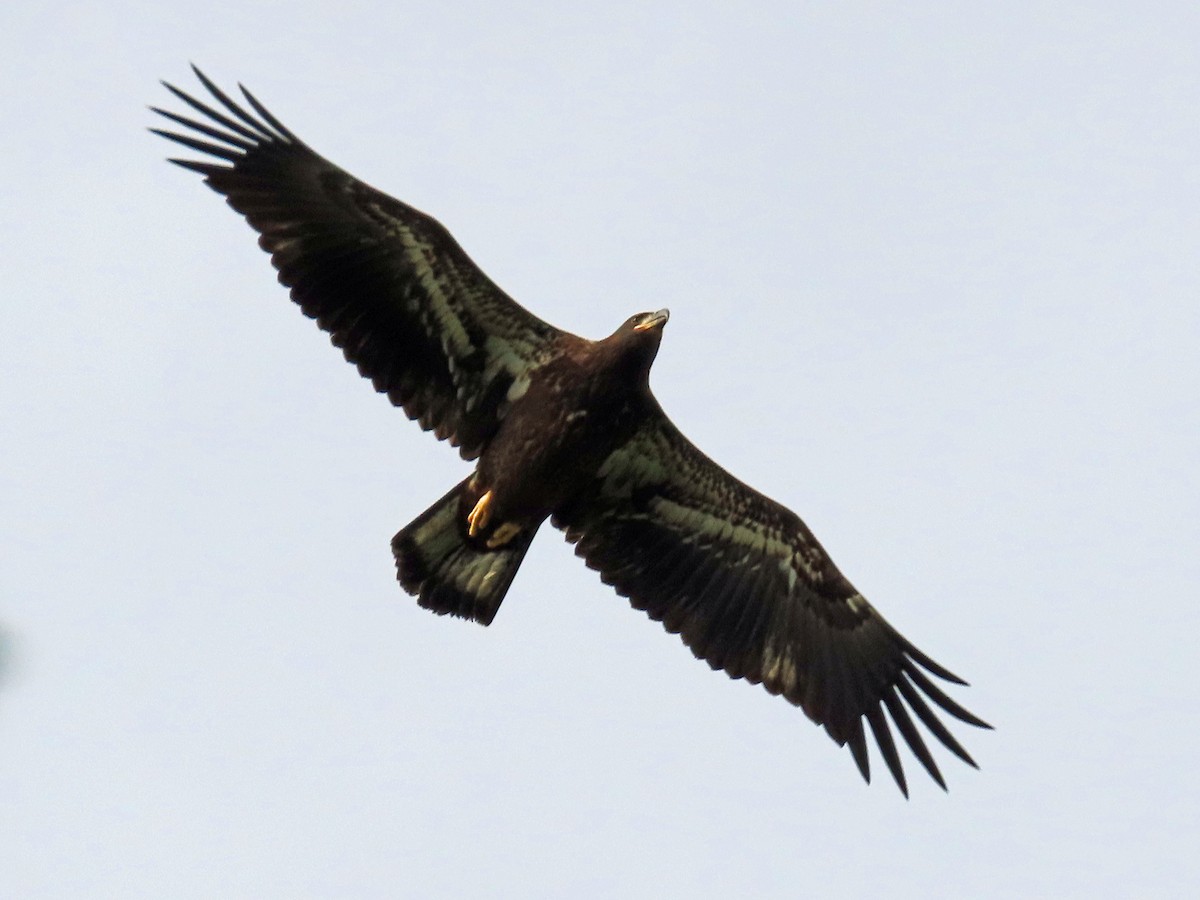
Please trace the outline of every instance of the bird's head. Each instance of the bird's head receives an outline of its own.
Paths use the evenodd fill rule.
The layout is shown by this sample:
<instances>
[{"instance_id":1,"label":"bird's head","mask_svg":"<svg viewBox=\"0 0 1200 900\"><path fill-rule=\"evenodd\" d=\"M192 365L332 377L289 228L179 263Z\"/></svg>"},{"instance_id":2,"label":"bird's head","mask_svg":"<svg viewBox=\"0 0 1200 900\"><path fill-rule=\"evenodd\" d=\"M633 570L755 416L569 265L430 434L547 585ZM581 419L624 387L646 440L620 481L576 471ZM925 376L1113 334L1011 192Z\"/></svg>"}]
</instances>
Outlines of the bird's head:
<instances>
[{"instance_id":1,"label":"bird's head","mask_svg":"<svg viewBox=\"0 0 1200 900\"><path fill-rule=\"evenodd\" d=\"M666 308L653 312L644 312L633 315L622 324L611 336L602 343L624 361L618 368L633 367L643 378L648 377L649 370L657 353L661 342L663 329L669 317L669 312Z\"/></svg>"},{"instance_id":2,"label":"bird's head","mask_svg":"<svg viewBox=\"0 0 1200 900\"><path fill-rule=\"evenodd\" d=\"M669 318L669 310L661 309L654 312L644 312L633 315L621 325L613 337L626 346L635 346L649 351L649 358L652 362L661 342L663 329Z\"/></svg>"}]
</instances>

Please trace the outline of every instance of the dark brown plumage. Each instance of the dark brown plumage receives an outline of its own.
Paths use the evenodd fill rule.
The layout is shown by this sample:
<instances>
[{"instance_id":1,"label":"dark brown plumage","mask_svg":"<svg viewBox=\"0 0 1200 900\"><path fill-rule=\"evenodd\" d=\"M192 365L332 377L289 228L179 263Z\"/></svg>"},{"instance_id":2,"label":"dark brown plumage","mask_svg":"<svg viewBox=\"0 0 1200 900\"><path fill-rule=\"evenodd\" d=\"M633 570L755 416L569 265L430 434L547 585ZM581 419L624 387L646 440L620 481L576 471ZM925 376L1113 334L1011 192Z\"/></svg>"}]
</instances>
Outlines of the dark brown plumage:
<instances>
[{"instance_id":1,"label":"dark brown plumage","mask_svg":"<svg viewBox=\"0 0 1200 900\"><path fill-rule=\"evenodd\" d=\"M606 339L594 342L558 330L524 310L481 273L439 222L361 182L313 152L242 88L250 113L195 70L220 110L165 85L205 120L154 109L187 131L153 131L219 161L171 160L198 173L250 222L295 301L375 386L424 428L457 446L464 459L479 459L474 472L392 539L399 581L424 607L490 624L539 526L549 517L601 579L676 634L709 665L783 695L850 750L865 779L870 777L864 720L899 787L908 795L905 777L884 709L918 760L943 789L945 782L911 715L961 760L976 765L926 702L973 726L990 727L946 696L928 676L965 683L910 644L852 587L797 515L733 478L691 444L668 420L651 393L647 379L667 320L666 310L632 317Z\"/></svg>"}]
</instances>

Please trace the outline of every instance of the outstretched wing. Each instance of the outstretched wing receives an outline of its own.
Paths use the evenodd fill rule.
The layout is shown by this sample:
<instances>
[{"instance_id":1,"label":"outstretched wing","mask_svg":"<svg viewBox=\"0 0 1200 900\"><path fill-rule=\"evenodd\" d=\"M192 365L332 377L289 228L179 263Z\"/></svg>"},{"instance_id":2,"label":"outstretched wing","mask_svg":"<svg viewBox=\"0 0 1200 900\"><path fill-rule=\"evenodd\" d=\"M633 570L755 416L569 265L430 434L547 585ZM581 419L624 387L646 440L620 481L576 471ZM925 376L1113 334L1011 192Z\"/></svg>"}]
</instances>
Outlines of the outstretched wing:
<instances>
[{"instance_id":1,"label":"outstretched wing","mask_svg":"<svg viewBox=\"0 0 1200 900\"><path fill-rule=\"evenodd\" d=\"M571 338L524 310L488 279L438 221L365 184L313 152L242 87L245 98L257 117L236 103L193 66L199 80L225 111L220 111L163 82L174 95L208 120L199 121L154 107L154 111L189 130L181 134L152 128L153 132L220 161L171 160L202 175L254 228L294 301L326 331L365 377L425 428L459 446L463 458L476 458L504 415L509 387L554 352L555 341Z\"/></svg>"},{"instance_id":2,"label":"outstretched wing","mask_svg":"<svg viewBox=\"0 0 1200 900\"><path fill-rule=\"evenodd\" d=\"M848 744L863 777L870 781L864 719L896 781L907 797L906 780L884 709L920 762L939 785L946 785L908 710L959 759L976 766L925 700L966 723L990 728L945 695L925 673L959 684L965 683L922 653L885 621L840 572L797 515L737 480L694 447L654 404L636 435L607 458L589 489L554 519L591 568L670 632L679 634L696 655L734 678L745 678L799 706L840 745Z\"/></svg>"}]
</instances>

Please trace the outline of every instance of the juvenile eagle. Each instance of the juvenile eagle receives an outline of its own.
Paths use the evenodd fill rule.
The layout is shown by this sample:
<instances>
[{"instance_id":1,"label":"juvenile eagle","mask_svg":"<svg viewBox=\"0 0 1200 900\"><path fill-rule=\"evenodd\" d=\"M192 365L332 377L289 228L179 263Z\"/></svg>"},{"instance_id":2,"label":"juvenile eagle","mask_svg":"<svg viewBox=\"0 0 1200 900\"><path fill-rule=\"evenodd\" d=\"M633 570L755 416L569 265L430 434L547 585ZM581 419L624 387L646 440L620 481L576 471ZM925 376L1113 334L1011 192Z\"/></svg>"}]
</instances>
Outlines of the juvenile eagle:
<instances>
[{"instance_id":1,"label":"juvenile eagle","mask_svg":"<svg viewBox=\"0 0 1200 900\"><path fill-rule=\"evenodd\" d=\"M894 779L907 797L906 779L884 710L930 776L945 789L945 782L909 711L950 751L976 766L926 700L971 726L991 727L946 696L928 676L966 684L903 638L849 583L797 515L731 476L688 441L663 413L647 381L668 317L667 310L635 314L608 337L594 342L557 329L520 307L479 270L439 222L360 181L312 151L242 87L249 112L194 69L220 110L164 82L164 86L204 120L153 108L187 132L152 131L220 162L172 159L197 173L254 227L291 297L374 386L426 430L458 447L463 459L478 461L474 472L395 536L392 543L400 585L428 609L490 624L538 528L548 517L607 584L683 640L699 659L787 698L849 750L865 780L870 778L864 719Z\"/></svg>"}]
</instances>

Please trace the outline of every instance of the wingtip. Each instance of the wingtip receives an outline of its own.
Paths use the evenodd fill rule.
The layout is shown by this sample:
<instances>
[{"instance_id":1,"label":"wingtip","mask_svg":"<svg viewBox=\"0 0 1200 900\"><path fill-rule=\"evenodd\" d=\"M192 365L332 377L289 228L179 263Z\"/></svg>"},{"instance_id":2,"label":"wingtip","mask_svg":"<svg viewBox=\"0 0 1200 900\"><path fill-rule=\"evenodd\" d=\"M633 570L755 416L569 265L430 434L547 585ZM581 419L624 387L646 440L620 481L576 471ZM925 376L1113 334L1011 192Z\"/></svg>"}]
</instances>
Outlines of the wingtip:
<instances>
[{"instance_id":1,"label":"wingtip","mask_svg":"<svg viewBox=\"0 0 1200 900\"><path fill-rule=\"evenodd\" d=\"M969 686L968 682L933 659L906 639L902 638L905 653L912 659L928 671L941 679L960 686Z\"/></svg>"},{"instance_id":2,"label":"wingtip","mask_svg":"<svg viewBox=\"0 0 1200 900\"><path fill-rule=\"evenodd\" d=\"M871 780L870 763L863 727L862 717L855 719L846 741L857 768L865 782L869 785Z\"/></svg>"},{"instance_id":3,"label":"wingtip","mask_svg":"<svg viewBox=\"0 0 1200 900\"><path fill-rule=\"evenodd\" d=\"M864 715L883 758L895 782L906 798L908 797L908 789L906 776L895 743L880 706L875 706L868 709Z\"/></svg>"},{"instance_id":4,"label":"wingtip","mask_svg":"<svg viewBox=\"0 0 1200 900\"><path fill-rule=\"evenodd\" d=\"M985 727L986 723L982 720L953 700L938 687L920 670L912 658L902 662L902 669L907 676L925 695L936 703L942 710L961 721L976 727Z\"/></svg>"},{"instance_id":5,"label":"wingtip","mask_svg":"<svg viewBox=\"0 0 1200 900\"><path fill-rule=\"evenodd\" d=\"M893 721L901 733L910 750L933 780L946 790L946 785L940 770L917 728L894 690L884 693L883 702Z\"/></svg>"},{"instance_id":6,"label":"wingtip","mask_svg":"<svg viewBox=\"0 0 1200 900\"><path fill-rule=\"evenodd\" d=\"M226 167L213 164L179 158L168 158L167 161L183 168L200 174L208 178L223 171L228 171L230 167Z\"/></svg>"}]
</instances>

